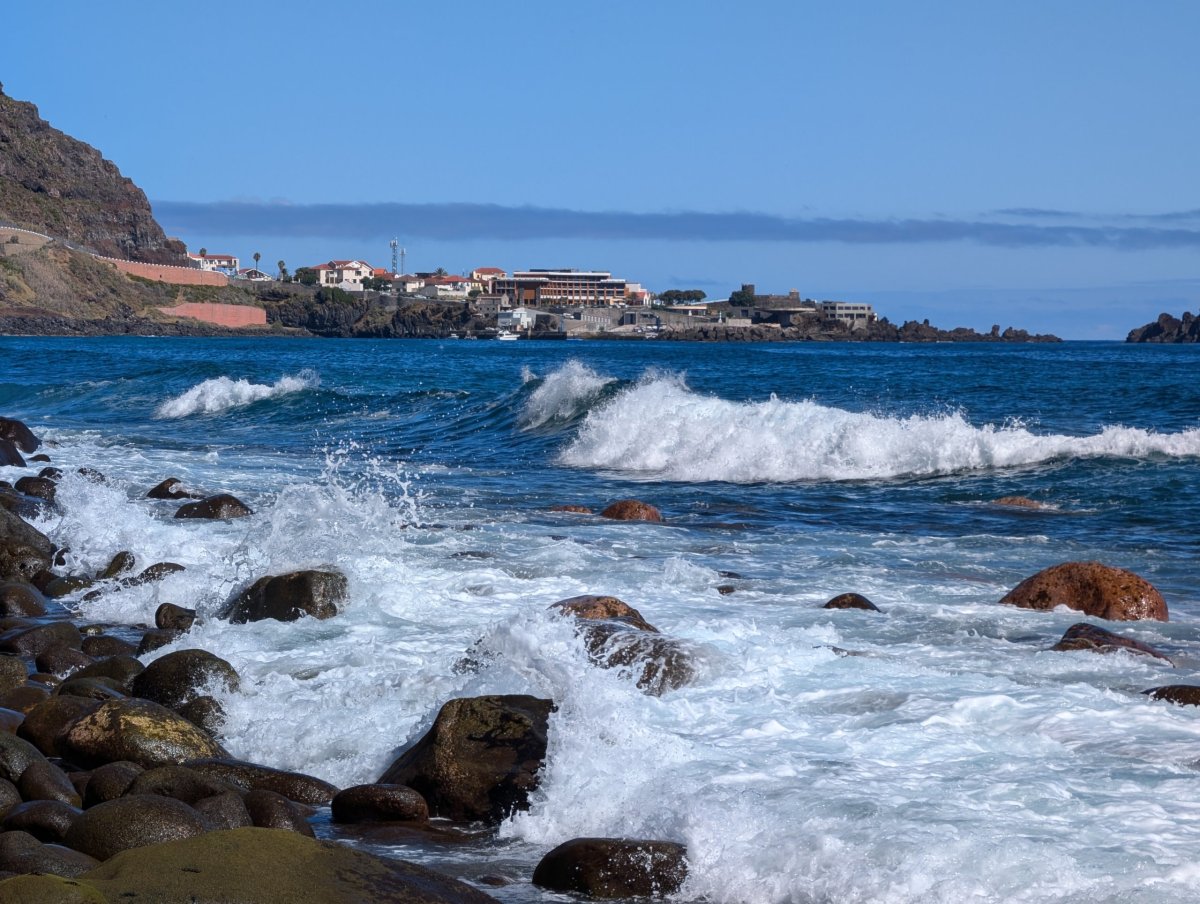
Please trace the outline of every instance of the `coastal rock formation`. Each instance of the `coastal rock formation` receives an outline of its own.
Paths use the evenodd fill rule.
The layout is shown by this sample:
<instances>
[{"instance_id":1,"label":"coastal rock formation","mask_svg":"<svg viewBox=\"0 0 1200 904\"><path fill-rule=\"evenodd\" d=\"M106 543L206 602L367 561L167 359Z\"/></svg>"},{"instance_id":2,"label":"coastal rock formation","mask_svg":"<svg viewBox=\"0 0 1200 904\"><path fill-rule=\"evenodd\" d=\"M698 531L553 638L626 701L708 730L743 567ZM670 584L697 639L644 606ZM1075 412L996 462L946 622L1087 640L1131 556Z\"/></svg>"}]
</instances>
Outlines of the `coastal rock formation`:
<instances>
[{"instance_id":1,"label":"coastal rock formation","mask_svg":"<svg viewBox=\"0 0 1200 904\"><path fill-rule=\"evenodd\" d=\"M162 481L146 493L147 498L171 500L203 498L201 496L188 488L179 479L172 477Z\"/></svg>"},{"instance_id":2,"label":"coastal rock formation","mask_svg":"<svg viewBox=\"0 0 1200 904\"><path fill-rule=\"evenodd\" d=\"M601 513L601 517L616 520L633 520L654 522L658 523L663 521L661 513L656 507L635 499L628 499L615 502L606 507Z\"/></svg>"},{"instance_id":3,"label":"coastal rock formation","mask_svg":"<svg viewBox=\"0 0 1200 904\"><path fill-rule=\"evenodd\" d=\"M1156 343L1171 344L1200 342L1200 319L1189 312L1184 312L1180 319L1163 312L1155 321L1132 330L1125 340L1129 343Z\"/></svg>"},{"instance_id":4,"label":"coastal rock formation","mask_svg":"<svg viewBox=\"0 0 1200 904\"><path fill-rule=\"evenodd\" d=\"M0 438L13 442L20 451L27 453L33 453L40 447L41 443L38 437L21 421L5 417L0 417Z\"/></svg>"},{"instance_id":5,"label":"coastal rock formation","mask_svg":"<svg viewBox=\"0 0 1200 904\"><path fill-rule=\"evenodd\" d=\"M194 701L203 689L217 686L226 691L236 690L239 685L239 676L232 666L225 660L201 649L189 649L172 652L154 661L132 680L131 689L134 695L176 710Z\"/></svg>"},{"instance_id":6,"label":"coastal rock formation","mask_svg":"<svg viewBox=\"0 0 1200 904\"><path fill-rule=\"evenodd\" d=\"M544 856L535 869L532 880L535 885L554 891L579 894L596 899L633 898L670 895L679 891L687 875L686 848L681 844L664 841L600 838L577 838L559 845Z\"/></svg>"},{"instance_id":7,"label":"coastal rock formation","mask_svg":"<svg viewBox=\"0 0 1200 904\"><path fill-rule=\"evenodd\" d=\"M69 240L106 256L157 263L187 265L184 249L179 241L168 239L155 219L145 194L96 149L57 130L41 119L34 104L17 101L4 94L0 85L0 220Z\"/></svg>"},{"instance_id":8,"label":"coastal rock formation","mask_svg":"<svg viewBox=\"0 0 1200 904\"><path fill-rule=\"evenodd\" d=\"M27 581L40 572L48 570L52 563L54 546L48 538L17 515L0 505L0 580L12 580Z\"/></svg>"},{"instance_id":9,"label":"coastal rock formation","mask_svg":"<svg viewBox=\"0 0 1200 904\"><path fill-rule=\"evenodd\" d=\"M383 821L426 822L430 813L423 797L415 790L404 785L392 784L366 784L343 789L331 801L331 810L333 821L339 823L377 822Z\"/></svg>"},{"instance_id":10,"label":"coastal rock formation","mask_svg":"<svg viewBox=\"0 0 1200 904\"><path fill-rule=\"evenodd\" d=\"M1182 684L1157 687L1144 691L1144 694L1156 700L1162 700L1181 705L1200 706L1200 686Z\"/></svg>"},{"instance_id":11,"label":"coastal rock formation","mask_svg":"<svg viewBox=\"0 0 1200 904\"><path fill-rule=\"evenodd\" d=\"M347 600L348 584L346 577L341 572L308 570L277 576L265 576L232 599L225 609L224 616L234 623L239 624L270 618L280 621L294 621L307 615L319 619L334 617Z\"/></svg>"},{"instance_id":12,"label":"coastal rock formation","mask_svg":"<svg viewBox=\"0 0 1200 904\"><path fill-rule=\"evenodd\" d=\"M1085 623L1079 623L1068 628L1059 642L1051 649L1055 651L1065 651L1088 650L1103 653L1109 653L1123 650L1160 659L1172 664L1170 658L1156 650L1149 645L1135 639L1123 637L1098 626Z\"/></svg>"},{"instance_id":13,"label":"coastal rock formation","mask_svg":"<svg viewBox=\"0 0 1200 904\"><path fill-rule=\"evenodd\" d=\"M1168 611L1164 599L1151 584L1132 572L1094 562L1068 562L1047 568L1026 579L1001 599L1001 603L1032 609L1049 610L1061 605L1082 611L1089 615L1109 620L1168 619Z\"/></svg>"},{"instance_id":14,"label":"coastal rock formation","mask_svg":"<svg viewBox=\"0 0 1200 904\"><path fill-rule=\"evenodd\" d=\"M422 795L428 803L430 814L460 821L480 821L496 826L512 812L529 808L528 794L538 785L538 773L545 757L548 721L553 701L522 695L457 698L444 704L429 731L389 766L377 783L407 785Z\"/></svg>"},{"instance_id":15,"label":"coastal rock formation","mask_svg":"<svg viewBox=\"0 0 1200 904\"><path fill-rule=\"evenodd\" d=\"M645 620L639 611L616 597L599 595L582 595L559 601L551 605L551 609L578 619L588 621L598 621L609 620L624 623L635 629L658 634L658 629Z\"/></svg>"},{"instance_id":16,"label":"coastal rock formation","mask_svg":"<svg viewBox=\"0 0 1200 904\"><path fill-rule=\"evenodd\" d=\"M880 611L876 605L863 595L851 592L838 595L827 602L822 608L827 609L856 609L874 611Z\"/></svg>"},{"instance_id":17,"label":"coastal rock formation","mask_svg":"<svg viewBox=\"0 0 1200 904\"><path fill-rule=\"evenodd\" d=\"M235 497L229 494L216 494L190 503L186 503L177 510L174 517L178 519L227 519L245 517L254 514L251 509Z\"/></svg>"}]
</instances>

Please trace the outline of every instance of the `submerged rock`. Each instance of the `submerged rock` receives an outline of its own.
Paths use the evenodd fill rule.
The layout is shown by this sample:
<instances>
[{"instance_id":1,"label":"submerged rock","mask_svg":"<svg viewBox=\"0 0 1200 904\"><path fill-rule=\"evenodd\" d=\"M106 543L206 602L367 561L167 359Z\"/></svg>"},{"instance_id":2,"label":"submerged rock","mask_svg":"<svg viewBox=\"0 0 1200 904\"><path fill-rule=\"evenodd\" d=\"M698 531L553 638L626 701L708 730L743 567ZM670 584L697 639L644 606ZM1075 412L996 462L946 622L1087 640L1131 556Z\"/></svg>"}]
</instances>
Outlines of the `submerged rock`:
<instances>
[{"instance_id":1,"label":"submerged rock","mask_svg":"<svg viewBox=\"0 0 1200 904\"><path fill-rule=\"evenodd\" d=\"M1173 664L1170 658L1156 650L1149 645L1135 639L1123 637L1098 626L1085 623L1079 623L1068 628L1059 642L1051 650L1058 651L1090 650L1103 653L1109 653L1123 650L1164 660L1169 664Z\"/></svg>"},{"instance_id":2,"label":"submerged rock","mask_svg":"<svg viewBox=\"0 0 1200 904\"><path fill-rule=\"evenodd\" d=\"M594 899L633 898L669 895L678 892L687 876L686 849L682 844L663 841L600 838L576 838L560 845L544 856L535 869L532 880L535 885L555 891L581 894Z\"/></svg>"},{"instance_id":3,"label":"submerged rock","mask_svg":"<svg viewBox=\"0 0 1200 904\"><path fill-rule=\"evenodd\" d=\"M828 601L822 608L827 609L856 609L880 612L877 606L866 597L857 593L850 592L841 594Z\"/></svg>"},{"instance_id":4,"label":"submerged rock","mask_svg":"<svg viewBox=\"0 0 1200 904\"><path fill-rule=\"evenodd\" d=\"M611 504L601 512L601 517L617 520L633 520L655 522L662 522L663 518L660 511L653 506L635 499L625 499Z\"/></svg>"},{"instance_id":5,"label":"submerged rock","mask_svg":"<svg viewBox=\"0 0 1200 904\"><path fill-rule=\"evenodd\" d=\"M1167 605L1157 590L1147 581L1132 572L1094 562L1068 562L1044 569L1019 584L1002 599L1001 603L1030 609L1049 610L1061 605L1109 620L1168 619Z\"/></svg>"},{"instance_id":6,"label":"submerged rock","mask_svg":"<svg viewBox=\"0 0 1200 904\"><path fill-rule=\"evenodd\" d=\"M550 700L521 695L456 698L444 704L429 731L390 765L377 782L381 784L401 784L414 789L426 799L431 815L462 821L481 821L495 825L515 811L528 809L530 792L538 785L538 774L545 757L548 719L554 705Z\"/></svg>"},{"instance_id":7,"label":"submerged rock","mask_svg":"<svg viewBox=\"0 0 1200 904\"><path fill-rule=\"evenodd\" d=\"M1176 704L1185 705L1200 706L1200 686L1183 684L1177 684L1158 687L1146 690L1144 694L1156 700L1164 700Z\"/></svg>"},{"instance_id":8,"label":"submerged rock","mask_svg":"<svg viewBox=\"0 0 1200 904\"><path fill-rule=\"evenodd\" d=\"M146 494L146 498L170 500L189 499L201 499L202 495L191 490L179 479L172 477L164 480L151 489Z\"/></svg>"},{"instance_id":9,"label":"submerged rock","mask_svg":"<svg viewBox=\"0 0 1200 904\"><path fill-rule=\"evenodd\" d=\"M327 619L335 616L348 597L348 581L341 572L308 570L277 576L262 577L227 603L224 616L234 623L239 624L271 618L280 621L294 621L306 615L319 619Z\"/></svg>"},{"instance_id":10,"label":"submerged rock","mask_svg":"<svg viewBox=\"0 0 1200 904\"><path fill-rule=\"evenodd\" d=\"M552 506L547 510L551 512L564 513L583 514L590 515L595 513L588 507L575 504L561 504Z\"/></svg>"},{"instance_id":11,"label":"submerged rock","mask_svg":"<svg viewBox=\"0 0 1200 904\"><path fill-rule=\"evenodd\" d=\"M174 517L178 519L228 519L244 517L254 514L251 509L235 497L229 494L217 494L192 503L186 503L177 510Z\"/></svg>"}]
</instances>

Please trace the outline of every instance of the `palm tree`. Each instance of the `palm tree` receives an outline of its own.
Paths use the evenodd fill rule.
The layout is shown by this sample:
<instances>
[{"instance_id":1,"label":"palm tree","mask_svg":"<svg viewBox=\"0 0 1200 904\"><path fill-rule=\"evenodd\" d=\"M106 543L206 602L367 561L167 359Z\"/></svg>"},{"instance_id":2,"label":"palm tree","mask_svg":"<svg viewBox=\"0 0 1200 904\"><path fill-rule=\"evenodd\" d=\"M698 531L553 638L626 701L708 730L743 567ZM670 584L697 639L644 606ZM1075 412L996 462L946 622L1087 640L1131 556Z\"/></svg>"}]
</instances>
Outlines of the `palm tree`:
<instances>
[{"instance_id":1,"label":"palm tree","mask_svg":"<svg viewBox=\"0 0 1200 904\"><path fill-rule=\"evenodd\" d=\"M257 251L253 253L253 258L255 262L255 268L258 269L258 265L261 258L261 254Z\"/></svg>"},{"instance_id":2,"label":"palm tree","mask_svg":"<svg viewBox=\"0 0 1200 904\"><path fill-rule=\"evenodd\" d=\"M285 261L281 259L277 263L280 280L287 276L287 269L285 263Z\"/></svg>"},{"instance_id":3,"label":"palm tree","mask_svg":"<svg viewBox=\"0 0 1200 904\"><path fill-rule=\"evenodd\" d=\"M199 256L204 258L207 254L207 248L203 247L202 246L199 250Z\"/></svg>"}]
</instances>

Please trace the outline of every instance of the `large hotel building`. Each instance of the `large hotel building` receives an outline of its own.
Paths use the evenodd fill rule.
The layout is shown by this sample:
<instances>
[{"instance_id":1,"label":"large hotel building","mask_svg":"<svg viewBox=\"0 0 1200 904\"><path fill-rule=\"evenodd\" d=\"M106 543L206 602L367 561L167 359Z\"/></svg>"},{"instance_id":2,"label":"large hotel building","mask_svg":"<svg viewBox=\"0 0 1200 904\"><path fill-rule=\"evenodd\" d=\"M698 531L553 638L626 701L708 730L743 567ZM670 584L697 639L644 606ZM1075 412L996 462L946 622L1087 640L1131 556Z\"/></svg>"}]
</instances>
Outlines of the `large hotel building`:
<instances>
[{"instance_id":1,"label":"large hotel building","mask_svg":"<svg viewBox=\"0 0 1200 904\"><path fill-rule=\"evenodd\" d=\"M515 272L511 277L494 279L491 290L495 295L508 294L513 306L548 304L611 305L626 302L627 282L623 279L614 279L610 272L568 269L552 270L535 269Z\"/></svg>"}]
</instances>

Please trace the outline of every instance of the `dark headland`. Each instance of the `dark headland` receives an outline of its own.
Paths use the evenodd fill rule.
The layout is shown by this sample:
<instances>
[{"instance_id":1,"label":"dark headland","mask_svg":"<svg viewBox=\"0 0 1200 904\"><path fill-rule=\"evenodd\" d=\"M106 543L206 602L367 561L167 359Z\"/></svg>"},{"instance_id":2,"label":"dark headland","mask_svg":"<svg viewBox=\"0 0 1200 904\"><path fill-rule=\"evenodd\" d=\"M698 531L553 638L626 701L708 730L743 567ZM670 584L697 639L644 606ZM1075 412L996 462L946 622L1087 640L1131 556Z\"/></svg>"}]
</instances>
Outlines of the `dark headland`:
<instances>
[{"instance_id":1,"label":"dark headland","mask_svg":"<svg viewBox=\"0 0 1200 904\"><path fill-rule=\"evenodd\" d=\"M1168 313L1162 313L1155 321L1131 330L1125 341L1131 343L1183 344L1200 342L1200 319L1189 312L1184 312L1179 319Z\"/></svg>"}]
</instances>

